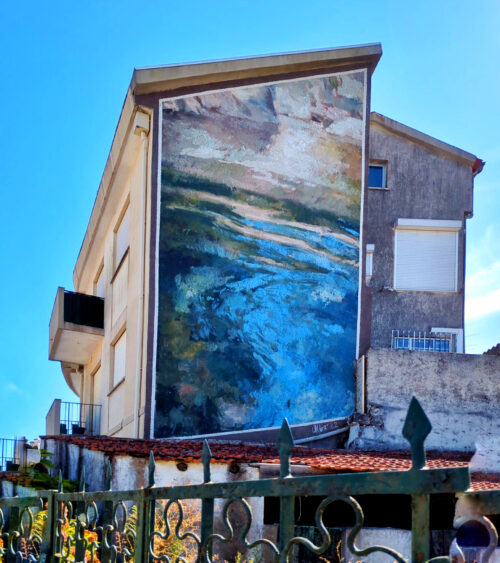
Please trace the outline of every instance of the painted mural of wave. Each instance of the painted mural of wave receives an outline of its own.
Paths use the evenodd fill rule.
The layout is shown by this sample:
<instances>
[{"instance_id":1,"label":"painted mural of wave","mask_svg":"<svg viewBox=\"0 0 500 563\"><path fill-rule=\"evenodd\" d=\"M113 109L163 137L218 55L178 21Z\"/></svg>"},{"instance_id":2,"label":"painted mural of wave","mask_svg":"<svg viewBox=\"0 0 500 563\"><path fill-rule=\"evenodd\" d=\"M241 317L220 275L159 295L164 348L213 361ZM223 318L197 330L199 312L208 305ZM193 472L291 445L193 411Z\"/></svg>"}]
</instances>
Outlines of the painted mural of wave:
<instances>
[{"instance_id":1,"label":"painted mural of wave","mask_svg":"<svg viewBox=\"0 0 500 563\"><path fill-rule=\"evenodd\" d=\"M155 435L184 435L279 425L285 415L293 424L350 414L354 400L353 362L355 357L359 266L359 225L361 132L359 103L364 83L354 73L339 80L324 78L277 86L256 87L168 102L164 108L160 232L158 344ZM292 160L290 142L301 138L303 151L294 158L303 165L286 167ZM300 103L305 97L315 108L313 118ZM330 158L321 156L327 145Z\"/></svg>"}]
</instances>

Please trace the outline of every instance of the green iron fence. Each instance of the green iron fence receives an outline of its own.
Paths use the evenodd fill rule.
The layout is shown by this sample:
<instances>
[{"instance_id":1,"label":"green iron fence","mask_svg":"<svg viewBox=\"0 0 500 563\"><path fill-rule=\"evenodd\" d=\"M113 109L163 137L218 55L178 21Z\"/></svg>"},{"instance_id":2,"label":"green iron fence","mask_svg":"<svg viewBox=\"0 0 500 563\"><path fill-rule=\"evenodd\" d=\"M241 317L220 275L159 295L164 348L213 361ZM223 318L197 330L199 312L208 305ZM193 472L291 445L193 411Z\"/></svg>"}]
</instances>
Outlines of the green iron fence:
<instances>
[{"instance_id":1,"label":"green iron fence","mask_svg":"<svg viewBox=\"0 0 500 563\"><path fill-rule=\"evenodd\" d=\"M335 474L292 477L290 467L293 439L287 421L283 424L278 441L280 460L280 476L276 478L234 482L213 483L210 472L211 454L207 441L203 447L202 461L204 476L202 484L170 487L155 487L155 458L150 454L148 484L147 488L125 491L111 491L111 464L106 465L106 491L86 492L83 470L78 492L63 493L61 476L58 491L40 491L31 497L0 498L0 561L12 562L35 561L43 562L84 561L184 562L189 560L210 563L221 560L217 554L219 546L238 540L243 549L258 551L261 555L253 559L237 556L236 561L264 561L287 562L292 560L295 546L299 545L320 557L331 546L332 538L323 521L324 510L335 501L342 501L353 509L356 521L347 538L347 545L357 560L374 552L383 552L396 561L407 561L400 553L387 546L357 547L356 540L365 520L362 509L354 497L358 495L411 495L412 543L411 562L438 561L452 561L447 555L429 560L430 538L429 512L431 494L464 492L471 486L468 467L427 469L424 442L432 427L417 400L413 399L410 405L402 433L410 444L412 467L406 471ZM280 502L279 541L274 542L268 539L248 540L252 519L252 511L247 497L278 497ZM315 519L322 541L317 545L305 537L294 537L295 514L294 505L295 497L311 495L325 497L316 510ZM500 490L487 494L478 492L475 502L490 514L500 514ZM485 525L491 541L480 559L486 562L497 546L498 537L494 527L485 516L470 516ZM186 504L196 500L201 506L196 530L183 531L183 524L186 518ZM235 535L230 514L233 506L238 506L247 521ZM222 501L221 517L224 533L214 533L215 499ZM189 543L191 547L188 556L182 546ZM458 554L454 561L464 560L458 547Z\"/></svg>"}]
</instances>

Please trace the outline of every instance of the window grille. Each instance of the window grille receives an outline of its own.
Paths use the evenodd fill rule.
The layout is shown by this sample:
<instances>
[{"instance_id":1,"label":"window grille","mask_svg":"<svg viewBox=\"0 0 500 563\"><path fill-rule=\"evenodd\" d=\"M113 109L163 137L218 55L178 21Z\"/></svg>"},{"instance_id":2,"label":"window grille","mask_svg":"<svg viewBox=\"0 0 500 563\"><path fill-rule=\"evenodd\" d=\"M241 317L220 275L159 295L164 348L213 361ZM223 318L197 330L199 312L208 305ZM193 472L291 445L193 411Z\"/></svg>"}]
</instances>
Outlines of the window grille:
<instances>
[{"instance_id":1,"label":"window grille","mask_svg":"<svg viewBox=\"0 0 500 563\"><path fill-rule=\"evenodd\" d=\"M451 333L440 333L416 331L392 330L391 343L391 348L397 350L397 349L436 352L456 352L456 335Z\"/></svg>"}]
</instances>

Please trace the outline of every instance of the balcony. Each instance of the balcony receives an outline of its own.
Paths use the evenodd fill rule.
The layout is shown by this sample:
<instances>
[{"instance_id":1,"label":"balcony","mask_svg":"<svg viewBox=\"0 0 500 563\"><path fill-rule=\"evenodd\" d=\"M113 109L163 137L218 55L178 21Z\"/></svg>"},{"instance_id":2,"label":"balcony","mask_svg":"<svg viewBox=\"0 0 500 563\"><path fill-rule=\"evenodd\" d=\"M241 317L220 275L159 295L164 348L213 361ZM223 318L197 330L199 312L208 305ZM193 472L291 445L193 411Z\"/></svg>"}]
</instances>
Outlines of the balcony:
<instances>
[{"instance_id":1,"label":"balcony","mask_svg":"<svg viewBox=\"0 0 500 563\"><path fill-rule=\"evenodd\" d=\"M58 435L63 434L84 435L96 435L100 433L100 425L101 405L83 403L63 402L59 399L55 399L46 417L46 435Z\"/></svg>"},{"instance_id":2,"label":"balcony","mask_svg":"<svg viewBox=\"0 0 500 563\"><path fill-rule=\"evenodd\" d=\"M87 364L96 347L102 342L104 334L104 300L98 297L67 291L60 287L57 291L56 298L50 322L49 337L49 359L74 364Z\"/></svg>"},{"instance_id":3,"label":"balcony","mask_svg":"<svg viewBox=\"0 0 500 563\"><path fill-rule=\"evenodd\" d=\"M391 339L391 348L395 350L412 350L434 352L440 352L457 353L457 334L446 332L432 332L392 330Z\"/></svg>"},{"instance_id":4,"label":"balcony","mask_svg":"<svg viewBox=\"0 0 500 563\"><path fill-rule=\"evenodd\" d=\"M0 438L0 471L13 471L18 470L21 462L22 452L24 444L23 440Z\"/></svg>"}]
</instances>

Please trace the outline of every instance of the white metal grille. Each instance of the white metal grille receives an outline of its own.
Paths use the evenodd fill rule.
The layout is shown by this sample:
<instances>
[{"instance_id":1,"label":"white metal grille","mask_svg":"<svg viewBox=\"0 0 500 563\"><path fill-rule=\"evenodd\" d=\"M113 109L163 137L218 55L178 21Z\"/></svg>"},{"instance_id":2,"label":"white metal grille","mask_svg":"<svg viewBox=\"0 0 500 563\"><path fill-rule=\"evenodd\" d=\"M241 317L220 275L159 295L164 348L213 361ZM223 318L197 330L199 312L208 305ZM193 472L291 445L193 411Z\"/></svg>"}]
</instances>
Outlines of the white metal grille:
<instances>
[{"instance_id":1,"label":"white metal grille","mask_svg":"<svg viewBox=\"0 0 500 563\"><path fill-rule=\"evenodd\" d=\"M391 341L391 349L416 350L434 352L456 352L456 335L451 333L428 333L424 331L414 331L392 330Z\"/></svg>"}]
</instances>

